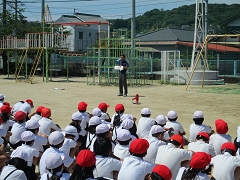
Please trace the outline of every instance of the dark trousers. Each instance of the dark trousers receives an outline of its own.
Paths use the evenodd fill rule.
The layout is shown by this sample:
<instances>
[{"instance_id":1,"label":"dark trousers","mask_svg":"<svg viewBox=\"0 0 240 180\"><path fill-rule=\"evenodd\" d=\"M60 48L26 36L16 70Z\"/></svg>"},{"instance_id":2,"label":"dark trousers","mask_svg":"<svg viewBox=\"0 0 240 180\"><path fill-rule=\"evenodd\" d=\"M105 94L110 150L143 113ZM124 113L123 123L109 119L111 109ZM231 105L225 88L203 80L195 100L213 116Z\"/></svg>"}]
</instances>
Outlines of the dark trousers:
<instances>
[{"instance_id":1,"label":"dark trousers","mask_svg":"<svg viewBox=\"0 0 240 180\"><path fill-rule=\"evenodd\" d=\"M124 94L127 94L128 93L127 88L127 77L126 73L119 73L119 93L122 94L123 94L123 86L124 88Z\"/></svg>"}]
</instances>

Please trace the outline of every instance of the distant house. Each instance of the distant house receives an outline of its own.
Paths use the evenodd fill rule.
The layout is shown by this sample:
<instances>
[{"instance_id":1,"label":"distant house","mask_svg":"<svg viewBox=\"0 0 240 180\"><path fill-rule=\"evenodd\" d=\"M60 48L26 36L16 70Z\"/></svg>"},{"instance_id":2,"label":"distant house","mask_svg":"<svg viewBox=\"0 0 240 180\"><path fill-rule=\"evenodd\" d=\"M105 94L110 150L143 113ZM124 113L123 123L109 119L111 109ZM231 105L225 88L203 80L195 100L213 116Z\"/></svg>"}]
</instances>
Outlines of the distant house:
<instances>
[{"instance_id":1,"label":"distant house","mask_svg":"<svg viewBox=\"0 0 240 180\"><path fill-rule=\"evenodd\" d=\"M80 51L85 52L90 45L95 44L96 44L99 37L103 38L107 38L108 30L108 24L110 23L99 15L87 14L80 13L76 13L73 15L62 15L59 19L55 21L54 25L58 24L60 25L62 24L64 28L63 31L70 34L68 38L68 41L69 51Z\"/></svg>"}]
</instances>

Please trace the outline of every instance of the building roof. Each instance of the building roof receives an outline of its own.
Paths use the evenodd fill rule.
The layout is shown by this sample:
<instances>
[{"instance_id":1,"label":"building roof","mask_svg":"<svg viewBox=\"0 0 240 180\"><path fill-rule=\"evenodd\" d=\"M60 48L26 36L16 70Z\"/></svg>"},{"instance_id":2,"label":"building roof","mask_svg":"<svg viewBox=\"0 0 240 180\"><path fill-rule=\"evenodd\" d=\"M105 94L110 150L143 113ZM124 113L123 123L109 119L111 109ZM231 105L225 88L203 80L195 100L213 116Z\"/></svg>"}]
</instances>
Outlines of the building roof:
<instances>
[{"instance_id":1,"label":"building roof","mask_svg":"<svg viewBox=\"0 0 240 180\"><path fill-rule=\"evenodd\" d=\"M160 30L152 32L140 36L137 38L141 41L178 41L193 42L194 40L194 32L193 30L179 29L169 28L165 28Z\"/></svg>"},{"instance_id":2,"label":"building roof","mask_svg":"<svg viewBox=\"0 0 240 180\"><path fill-rule=\"evenodd\" d=\"M229 24L228 23L233 21L239 18L240 18L240 15L236 15L236 16L230 18L219 24L222 26Z\"/></svg>"}]
</instances>

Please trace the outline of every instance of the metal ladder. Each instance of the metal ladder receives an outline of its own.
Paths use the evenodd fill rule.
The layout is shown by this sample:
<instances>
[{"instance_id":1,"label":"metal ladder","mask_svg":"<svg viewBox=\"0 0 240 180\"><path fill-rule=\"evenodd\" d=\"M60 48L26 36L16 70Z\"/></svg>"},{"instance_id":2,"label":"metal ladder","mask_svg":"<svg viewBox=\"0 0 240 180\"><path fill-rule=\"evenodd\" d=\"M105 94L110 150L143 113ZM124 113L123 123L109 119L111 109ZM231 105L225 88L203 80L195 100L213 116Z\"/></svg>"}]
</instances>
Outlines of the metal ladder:
<instances>
[{"instance_id":1,"label":"metal ladder","mask_svg":"<svg viewBox=\"0 0 240 180\"><path fill-rule=\"evenodd\" d=\"M37 53L34 60L30 73L28 77L27 83L28 82L30 82L32 84L33 79L37 68L38 68L38 65L40 61L43 51L44 48L42 47L38 49L37 52Z\"/></svg>"},{"instance_id":2,"label":"metal ladder","mask_svg":"<svg viewBox=\"0 0 240 180\"><path fill-rule=\"evenodd\" d=\"M17 62L17 66L15 72L15 79L17 83L21 70L22 71L23 64L27 56L28 48L24 48L22 51L21 55L18 61Z\"/></svg>"}]
</instances>

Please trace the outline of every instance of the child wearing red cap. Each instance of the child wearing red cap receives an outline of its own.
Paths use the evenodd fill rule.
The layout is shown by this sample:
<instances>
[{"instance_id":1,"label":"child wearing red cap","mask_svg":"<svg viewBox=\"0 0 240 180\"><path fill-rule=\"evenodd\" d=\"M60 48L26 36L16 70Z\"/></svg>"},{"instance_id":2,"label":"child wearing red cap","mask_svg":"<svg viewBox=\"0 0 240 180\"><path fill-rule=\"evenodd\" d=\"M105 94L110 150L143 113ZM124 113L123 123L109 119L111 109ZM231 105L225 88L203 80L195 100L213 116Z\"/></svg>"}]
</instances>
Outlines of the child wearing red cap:
<instances>
[{"instance_id":1,"label":"child wearing red cap","mask_svg":"<svg viewBox=\"0 0 240 180\"><path fill-rule=\"evenodd\" d=\"M172 176L172 174L170 170L167 166L163 165L157 165L153 168L150 178L150 180L171 180Z\"/></svg>"},{"instance_id":2,"label":"child wearing red cap","mask_svg":"<svg viewBox=\"0 0 240 180\"><path fill-rule=\"evenodd\" d=\"M210 136L209 144L213 146L215 151L216 155L219 154L221 154L221 149L220 151L222 144L224 144L226 142L232 142L232 138L228 133L227 135L228 129L228 125L226 121L225 123L225 121L221 119L218 119L215 121L216 133Z\"/></svg>"},{"instance_id":3,"label":"child wearing red cap","mask_svg":"<svg viewBox=\"0 0 240 180\"><path fill-rule=\"evenodd\" d=\"M119 180L125 180L129 179L134 180L144 180L150 174L151 174L153 167L154 169L155 164L143 160L143 158L147 153L148 147L149 149L149 144L147 140L145 139L134 139L130 145L129 151L131 155L129 157L125 157L121 168L119 172L118 179Z\"/></svg>"},{"instance_id":4,"label":"child wearing red cap","mask_svg":"<svg viewBox=\"0 0 240 180\"><path fill-rule=\"evenodd\" d=\"M30 99L26 99L26 101L20 106L19 111L22 111L26 113L26 120L30 120L28 119L35 113L31 114L31 109L34 108L33 101Z\"/></svg>"},{"instance_id":5,"label":"child wearing red cap","mask_svg":"<svg viewBox=\"0 0 240 180\"><path fill-rule=\"evenodd\" d=\"M191 160L190 163L190 167L186 169L185 167L180 168L180 169L176 178L176 180L183 180L181 179L188 180L210 180L209 176L207 174L203 173L202 172L210 162L211 160L211 156L208 154L204 152L198 152L193 155Z\"/></svg>"},{"instance_id":6,"label":"child wearing red cap","mask_svg":"<svg viewBox=\"0 0 240 180\"><path fill-rule=\"evenodd\" d=\"M158 150L155 163L158 164L162 164L168 166L172 173L172 179L175 179L178 173L178 171L181 167L183 162L187 162L192 159L191 158L193 153L194 152L187 150L181 148L184 146L184 139L181 135L177 134L176 134L172 136L168 144L166 145L161 145L158 149Z\"/></svg>"},{"instance_id":7,"label":"child wearing red cap","mask_svg":"<svg viewBox=\"0 0 240 180\"><path fill-rule=\"evenodd\" d=\"M111 122L111 119L108 113L107 114L107 109L111 106L109 105L104 102L103 102L99 104L98 107L101 111L101 114L100 119L104 122L109 122L107 123Z\"/></svg>"},{"instance_id":8,"label":"child wearing red cap","mask_svg":"<svg viewBox=\"0 0 240 180\"><path fill-rule=\"evenodd\" d=\"M42 106L39 106L36 110L35 112L30 115L29 114L29 118L34 120L37 121L38 121L42 118L41 114L42 110L46 107Z\"/></svg>"},{"instance_id":9,"label":"child wearing red cap","mask_svg":"<svg viewBox=\"0 0 240 180\"><path fill-rule=\"evenodd\" d=\"M234 172L238 166L239 168L240 166L240 157L238 156L236 156L236 148L234 144L230 142L225 142L221 147L221 154L216 156L213 158L210 164L211 164L214 166L212 176L217 180L232 180L239 179L239 177L237 178L234 177Z\"/></svg>"}]
</instances>

